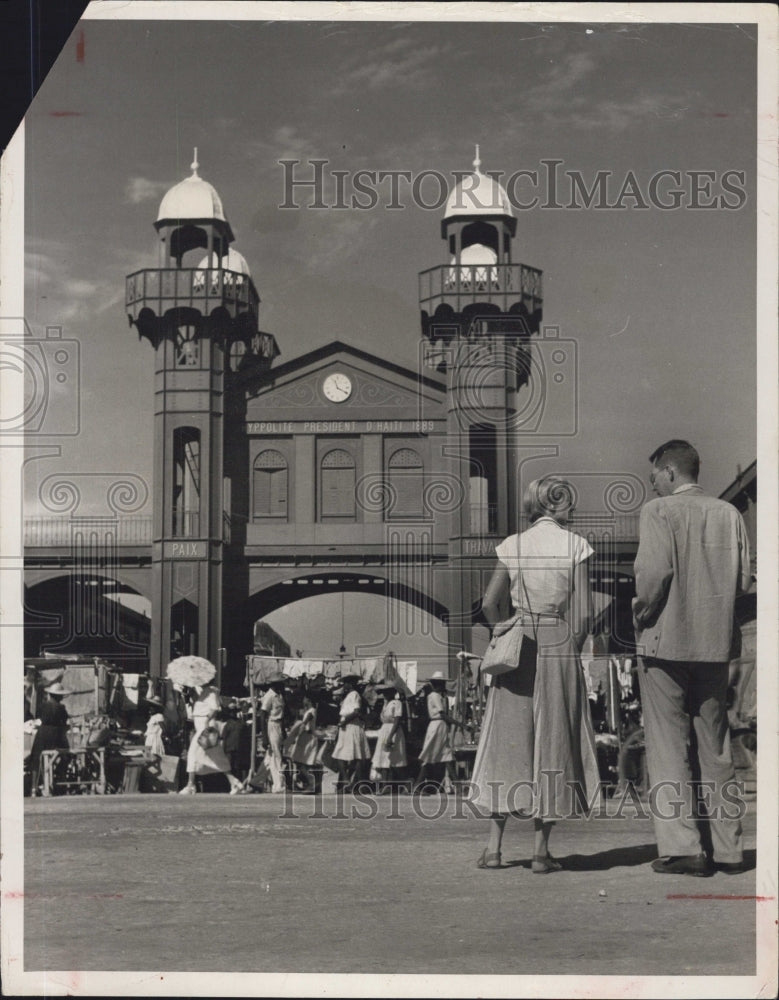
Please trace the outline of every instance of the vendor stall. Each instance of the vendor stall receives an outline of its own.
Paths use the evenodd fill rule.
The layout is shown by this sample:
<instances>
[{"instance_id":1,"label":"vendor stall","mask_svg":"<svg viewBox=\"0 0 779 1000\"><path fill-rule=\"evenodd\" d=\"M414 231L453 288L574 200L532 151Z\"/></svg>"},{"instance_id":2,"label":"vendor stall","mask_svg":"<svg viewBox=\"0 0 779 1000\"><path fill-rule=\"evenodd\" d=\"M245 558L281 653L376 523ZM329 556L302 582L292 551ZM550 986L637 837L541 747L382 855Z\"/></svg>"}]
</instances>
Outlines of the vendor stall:
<instances>
[{"instance_id":1,"label":"vendor stall","mask_svg":"<svg viewBox=\"0 0 779 1000\"><path fill-rule=\"evenodd\" d=\"M142 790L175 790L181 740L180 733L186 718L180 696L170 683L142 674L124 673L107 661L76 656L57 657L49 655L25 660L25 791L33 796L44 795L126 793ZM65 712L62 744L36 752L34 763L29 757L33 747L46 690L55 686L65 692L60 699ZM166 735L165 755L153 754L144 746L146 723L151 712L159 712L164 720Z\"/></svg>"}]
</instances>

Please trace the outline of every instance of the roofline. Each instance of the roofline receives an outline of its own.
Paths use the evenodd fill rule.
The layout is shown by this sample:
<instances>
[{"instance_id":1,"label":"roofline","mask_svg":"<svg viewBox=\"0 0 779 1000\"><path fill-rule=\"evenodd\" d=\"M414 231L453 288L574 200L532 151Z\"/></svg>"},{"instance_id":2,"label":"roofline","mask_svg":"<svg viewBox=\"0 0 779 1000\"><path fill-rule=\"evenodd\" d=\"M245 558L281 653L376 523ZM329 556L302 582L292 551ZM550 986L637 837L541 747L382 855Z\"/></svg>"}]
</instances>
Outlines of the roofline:
<instances>
[{"instance_id":1,"label":"roofline","mask_svg":"<svg viewBox=\"0 0 779 1000\"><path fill-rule=\"evenodd\" d=\"M420 381L430 388L441 390L445 389L445 381L413 370L365 351L343 340L338 339L283 363L277 367L271 368L266 374L272 376L285 375L318 360L323 360L329 356L344 350L355 355L362 360L379 366L416 381Z\"/></svg>"},{"instance_id":2,"label":"roofline","mask_svg":"<svg viewBox=\"0 0 779 1000\"><path fill-rule=\"evenodd\" d=\"M755 459L746 469L731 482L719 496L719 498L730 502L756 480L757 474L757 460Z\"/></svg>"}]
</instances>

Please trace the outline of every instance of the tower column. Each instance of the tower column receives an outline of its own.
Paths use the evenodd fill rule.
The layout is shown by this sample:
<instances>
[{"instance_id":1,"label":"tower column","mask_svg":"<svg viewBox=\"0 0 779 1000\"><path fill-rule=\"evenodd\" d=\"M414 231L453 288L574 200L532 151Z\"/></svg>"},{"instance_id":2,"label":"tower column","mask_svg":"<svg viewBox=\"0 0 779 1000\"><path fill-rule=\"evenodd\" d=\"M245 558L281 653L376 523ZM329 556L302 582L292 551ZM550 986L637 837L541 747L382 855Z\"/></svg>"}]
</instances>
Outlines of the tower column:
<instances>
[{"instance_id":1,"label":"tower column","mask_svg":"<svg viewBox=\"0 0 779 1000\"><path fill-rule=\"evenodd\" d=\"M446 444L448 469L461 485L465 502L450 517L447 598L449 614L448 638L451 670L457 651L471 647L473 623L481 618L477 610L494 560L494 544L518 530L519 514L514 465L515 455L512 424L527 377L531 336L539 330L541 318L540 271L511 262L516 223L508 197L499 184L480 170L481 162L477 146L473 174L452 192L440 227L450 256L446 263L423 273L420 285L426 296L421 300L423 333L437 348L430 353L429 365L447 374L448 430Z\"/></svg>"}]
</instances>

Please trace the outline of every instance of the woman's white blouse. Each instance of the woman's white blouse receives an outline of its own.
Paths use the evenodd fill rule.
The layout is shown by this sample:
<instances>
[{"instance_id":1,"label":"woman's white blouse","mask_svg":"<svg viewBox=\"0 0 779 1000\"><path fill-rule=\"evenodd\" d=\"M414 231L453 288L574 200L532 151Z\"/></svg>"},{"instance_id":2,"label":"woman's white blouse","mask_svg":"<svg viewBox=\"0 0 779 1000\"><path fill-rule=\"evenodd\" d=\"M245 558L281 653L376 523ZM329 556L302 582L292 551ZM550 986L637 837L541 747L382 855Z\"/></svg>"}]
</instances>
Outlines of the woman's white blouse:
<instances>
[{"instance_id":1,"label":"woman's white blouse","mask_svg":"<svg viewBox=\"0 0 779 1000\"><path fill-rule=\"evenodd\" d=\"M538 614L547 613L564 614L568 608L573 587L573 575L575 566L592 555L593 549L584 538L564 528L551 518L542 517L524 532L510 536L496 546L496 555L510 575L511 597L514 608L523 608Z\"/></svg>"},{"instance_id":2,"label":"woman's white blouse","mask_svg":"<svg viewBox=\"0 0 779 1000\"><path fill-rule=\"evenodd\" d=\"M345 697L340 706L340 717L343 718L353 713L361 710L361 699L358 691L350 691Z\"/></svg>"}]
</instances>

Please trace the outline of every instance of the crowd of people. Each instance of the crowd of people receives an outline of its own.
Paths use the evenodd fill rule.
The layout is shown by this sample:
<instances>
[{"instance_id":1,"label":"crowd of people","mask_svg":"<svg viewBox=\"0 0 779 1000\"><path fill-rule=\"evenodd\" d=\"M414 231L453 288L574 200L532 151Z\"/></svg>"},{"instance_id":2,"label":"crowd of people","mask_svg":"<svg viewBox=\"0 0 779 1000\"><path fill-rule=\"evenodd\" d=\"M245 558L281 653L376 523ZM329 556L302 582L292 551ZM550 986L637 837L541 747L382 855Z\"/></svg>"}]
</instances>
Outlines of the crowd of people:
<instances>
[{"instance_id":1,"label":"crowd of people","mask_svg":"<svg viewBox=\"0 0 779 1000\"><path fill-rule=\"evenodd\" d=\"M268 677L258 701L255 728L264 755L256 774L251 757L251 719L254 709L248 702L232 700L222 709L217 689L208 684L184 689L192 731L187 752L187 782L179 794L195 794L198 777L221 772L230 784L230 794L240 794L261 787L276 794L291 789L313 794L321 787L319 775L324 766L338 772L338 787L349 792L365 780L376 782L379 794L407 786L430 792L440 776L446 792L453 792L455 756L451 735L455 727L465 728L451 716L444 674L438 670L423 686L412 707L393 682L365 684L357 674L344 674L331 686L292 686L281 672ZM160 701L148 698L149 716L145 743L153 754L164 753L164 718ZM427 718L415 780L410 779L409 734L412 718ZM368 731L376 744L371 748Z\"/></svg>"},{"instance_id":2,"label":"crowd of people","mask_svg":"<svg viewBox=\"0 0 779 1000\"><path fill-rule=\"evenodd\" d=\"M658 793L653 819L660 857L651 866L656 873L704 876L744 871L741 822L727 807L726 785L736 779L730 748L726 699L736 597L751 587L749 548L744 522L733 505L706 495L698 484L699 455L689 442L674 438L651 454L650 482L657 496L642 508L635 569L636 589L633 611L649 776ZM601 780L580 652L593 620L589 562L594 549L568 526L574 510L574 491L564 479L548 476L528 484L523 500L531 526L496 545L497 562L483 598L483 612L496 637L510 625L498 618L507 602L515 610L510 626L522 630L516 663L491 681L472 774L475 802L489 817L487 842L477 862L479 869L502 868L502 837L509 815L534 819L533 873L550 874L562 868L548 848L555 818L585 815ZM369 777L384 791L409 770L408 704L392 682L366 687L354 673L340 677L337 688L309 685L291 692L282 673L268 677L254 723L265 752L263 768L272 793L295 787L314 794L321 765L337 768L340 788L349 791ZM186 753L187 780L180 794L194 794L200 774L222 773L233 795L252 790L254 755L248 724L239 702L223 704L216 689L206 683L184 687L192 733ZM451 716L444 676L439 670L423 688L426 730L418 757L417 790L433 777L443 777L443 791L451 791L454 779L453 728L463 724ZM30 759L37 774L43 750L67 746L66 689L58 681L46 688ZM148 696L146 744L153 756L167 752L163 702ZM712 790L706 809L695 800L697 780ZM370 715L378 731L371 751L366 727ZM518 788L528 793L524 802L516 798Z\"/></svg>"}]
</instances>

